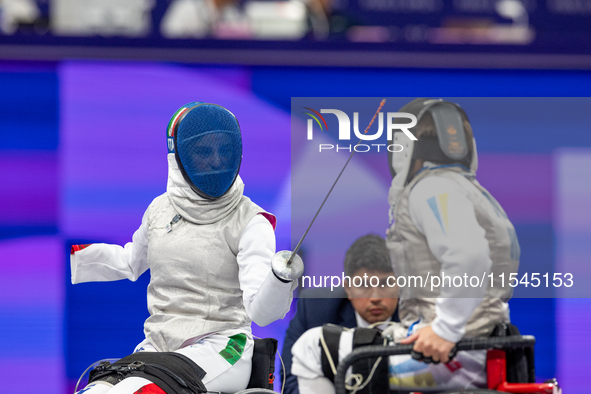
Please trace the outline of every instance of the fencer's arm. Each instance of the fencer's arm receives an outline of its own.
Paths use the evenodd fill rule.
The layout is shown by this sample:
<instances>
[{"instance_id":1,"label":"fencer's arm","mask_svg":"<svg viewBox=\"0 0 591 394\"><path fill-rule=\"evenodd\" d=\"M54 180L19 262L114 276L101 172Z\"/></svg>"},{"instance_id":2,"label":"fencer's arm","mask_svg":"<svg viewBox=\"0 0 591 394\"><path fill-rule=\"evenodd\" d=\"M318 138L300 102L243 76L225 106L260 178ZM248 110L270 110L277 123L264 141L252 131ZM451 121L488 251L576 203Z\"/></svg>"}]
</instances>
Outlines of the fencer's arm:
<instances>
[{"instance_id":1,"label":"fencer's arm","mask_svg":"<svg viewBox=\"0 0 591 394\"><path fill-rule=\"evenodd\" d=\"M243 302L248 315L258 326L264 326L284 317L289 310L293 296L294 282L284 283L275 276L271 269L271 261L275 252L276 244L273 227L263 215L258 214L248 223L239 242L239 252L237 256L239 271L240 288L243 292Z\"/></svg>"},{"instance_id":2,"label":"fencer's arm","mask_svg":"<svg viewBox=\"0 0 591 394\"><path fill-rule=\"evenodd\" d=\"M433 176L426 178L417 184L409 196L409 207L411 219L419 231L425 235L430 250L441 263L441 272L448 276L470 277L475 276L482 278L483 274L488 275L492 265L489 246L484 230L478 223L475 215L474 206L461 186L454 181L446 178ZM442 338L452 342L457 342L464 336L466 324L475 309L480 303L486 292L486 286L480 287L449 286L447 281L436 302L436 317L432 324L433 331Z\"/></svg>"},{"instance_id":3,"label":"fencer's arm","mask_svg":"<svg viewBox=\"0 0 591 394\"><path fill-rule=\"evenodd\" d=\"M148 269L147 256L147 230L148 226L146 213L145 213L140 227L133 235L132 242L127 243L124 247L118 245L104 244L93 244L83 249L75 251L76 248L72 248L72 252L70 256L71 270L72 277L71 278L73 284L86 282L101 281L112 281L124 279L128 279L134 281Z\"/></svg>"}]
</instances>

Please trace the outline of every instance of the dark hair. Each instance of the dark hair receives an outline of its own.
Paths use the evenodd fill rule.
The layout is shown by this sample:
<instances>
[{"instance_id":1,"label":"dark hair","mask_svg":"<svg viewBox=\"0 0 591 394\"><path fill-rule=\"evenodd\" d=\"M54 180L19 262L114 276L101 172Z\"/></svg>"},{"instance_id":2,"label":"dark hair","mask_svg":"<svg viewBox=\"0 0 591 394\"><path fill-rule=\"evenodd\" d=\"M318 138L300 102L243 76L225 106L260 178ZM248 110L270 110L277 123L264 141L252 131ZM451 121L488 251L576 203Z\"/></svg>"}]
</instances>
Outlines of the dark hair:
<instances>
[{"instance_id":1,"label":"dark hair","mask_svg":"<svg viewBox=\"0 0 591 394\"><path fill-rule=\"evenodd\" d=\"M370 234L357 239L349 248L346 253L344 264L345 275L352 276L360 269L372 270L380 272L392 272L392 267L388 249L387 249L385 241L382 237L374 234Z\"/></svg>"}]
</instances>

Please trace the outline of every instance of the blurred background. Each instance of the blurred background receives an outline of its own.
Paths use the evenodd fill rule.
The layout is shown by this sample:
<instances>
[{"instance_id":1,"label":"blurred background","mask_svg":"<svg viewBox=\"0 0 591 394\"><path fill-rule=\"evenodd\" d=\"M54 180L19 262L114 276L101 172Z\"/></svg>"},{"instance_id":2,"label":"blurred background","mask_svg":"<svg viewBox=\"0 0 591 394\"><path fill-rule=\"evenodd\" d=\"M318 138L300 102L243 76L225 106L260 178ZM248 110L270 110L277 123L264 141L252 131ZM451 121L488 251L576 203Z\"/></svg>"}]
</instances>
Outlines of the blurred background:
<instances>
[{"instance_id":1,"label":"blurred background","mask_svg":"<svg viewBox=\"0 0 591 394\"><path fill-rule=\"evenodd\" d=\"M137 281L70 285L69 250L72 243L106 242L124 244L139 226L142 214L153 198L166 191L166 124L179 105L197 100L223 104L238 117L243 131L244 151L241 173L246 185L245 194L278 217L278 249L292 248L307 217L291 217L292 180L314 170L304 154L290 149L292 97L376 97L376 107L382 97L450 97L465 107L472 121L480 155L479 179L506 209L517 230L522 249L522 265L556 273L575 268L580 276L589 273L591 249L591 136L588 119L591 84L591 0L342 0L274 1L188 0L0 0L0 379L4 393L72 393L78 377L94 360L125 356L143 339L142 324L147 315L145 293L149 279L146 274ZM584 376L589 368L591 303L584 295L577 298L512 299L512 321L526 334L536 335L536 365L539 381L556 376L567 394L588 392ZM362 192L369 195L386 224L385 202L378 197L389 183L386 157L357 160L350 173L365 176ZM354 236L329 244L322 255L312 232L303 253L338 268ZM263 328L254 327L255 335L282 338L294 308L285 319ZM325 219L337 229L344 218L328 211ZM358 233L383 231L379 220ZM398 101L390 100L386 111L397 111ZM318 198L322 199L328 188L319 188ZM487 98L476 102L465 97Z\"/></svg>"}]
</instances>

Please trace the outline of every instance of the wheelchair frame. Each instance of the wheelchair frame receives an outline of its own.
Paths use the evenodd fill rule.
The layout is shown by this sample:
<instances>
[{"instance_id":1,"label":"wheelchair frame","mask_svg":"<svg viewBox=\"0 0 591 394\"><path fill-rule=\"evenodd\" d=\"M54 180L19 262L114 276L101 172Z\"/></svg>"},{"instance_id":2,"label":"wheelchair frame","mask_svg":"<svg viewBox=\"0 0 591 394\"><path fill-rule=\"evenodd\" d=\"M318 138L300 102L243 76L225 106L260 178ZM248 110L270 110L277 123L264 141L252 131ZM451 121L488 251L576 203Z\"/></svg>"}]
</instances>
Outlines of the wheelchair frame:
<instances>
[{"instance_id":1,"label":"wheelchair frame","mask_svg":"<svg viewBox=\"0 0 591 394\"><path fill-rule=\"evenodd\" d=\"M523 393L532 394L561 394L562 391L555 380L539 383L508 383L506 377L506 355L505 350L511 349L526 348L533 350L536 339L532 336L524 336L517 335L505 337L493 337L464 339L457 343L457 351L482 350L488 350L487 357L487 375L488 389L500 392L519 394ZM336 394L346 394L345 381L345 374L348 368L361 359L374 357L410 354L414 344L406 345L384 346L375 345L357 348L347 356L339 363L335 380L335 386ZM533 357L528 362L533 362ZM444 391L451 393L448 389ZM459 394L462 391L455 391Z\"/></svg>"}]
</instances>

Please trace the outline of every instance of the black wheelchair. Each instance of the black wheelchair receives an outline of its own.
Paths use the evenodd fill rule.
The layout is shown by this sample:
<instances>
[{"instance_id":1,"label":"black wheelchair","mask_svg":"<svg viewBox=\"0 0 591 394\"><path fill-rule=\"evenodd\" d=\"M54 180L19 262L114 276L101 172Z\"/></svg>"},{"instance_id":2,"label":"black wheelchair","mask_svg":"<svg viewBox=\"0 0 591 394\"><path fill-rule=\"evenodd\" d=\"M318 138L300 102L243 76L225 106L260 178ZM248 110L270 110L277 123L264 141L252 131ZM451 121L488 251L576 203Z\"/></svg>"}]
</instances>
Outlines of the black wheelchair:
<instances>
[{"instance_id":1,"label":"black wheelchair","mask_svg":"<svg viewBox=\"0 0 591 394\"><path fill-rule=\"evenodd\" d=\"M275 355L277 351L278 343L276 339L272 338L254 338L254 347L252 361L252 370L250 379L248 384L247 389L234 393L224 393L208 391L207 394L277 394L273 389L275 377ZM75 390L77 392L79 384L89 370L99 363L99 362L92 364L86 371L84 371L77 384ZM108 359L108 364L116 362L117 359ZM104 362L107 360L102 360L100 362ZM90 374L92 377L92 370Z\"/></svg>"},{"instance_id":2,"label":"black wheelchair","mask_svg":"<svg viewBox=\"0 0 591 394\"><path fill-rule=\"evenodd\" d=\"M563 394L555 379L541 383L535 383L534 348L536 338L532 336L510 335L512 336L470 338L462 340L456 345L458 351L487 350L487 377L488 389L449 390L438 393L445 394L500 394L504 393L523 394ZM232 394L276 394L273 388L275 369L275 355L277 351L277 340L272 338L259 339L255 337L250 381L246 389ZM336 394L349 394L346 388L345 375L347 370L354 364L362 360L406 354L411 354L413 344L391 346L373 345L361 347L354 350L339 363L334 381ZM390 390L390 394L399 393L407 393L422 394L415 391L411 392L402 390ZM232 393L208 392L210 394L230 394ZM437 392L429 391L429 394Z\"/></svg>"},{"instance_id":3,"label":"black wheelchair","mask_svg":"<svg viewBox=\"0 0 591 394\"><path fill-rule=\"evenodd\" d=\"M452 394L491 394L495 393L532 394L561 394L562 392L555 379L541 383L535 383L534 351L535 337L529 336L514 335L502 337L481 337L461 340L456 346L458 351L487 350L487 377L488 389L447 390L439 393ZM339 363L335 380L335 386L336 394L347 394L345 375L346 371L355 363L365 359L407 354L411 354L413 344L388 346L374 345L357 348L348 355ZM391 389L389 393L409 393L408 391ZM436 391L429 391L430 394ZM417 392L412 393L421 394Z\"/></svg>"}]
</instances>

